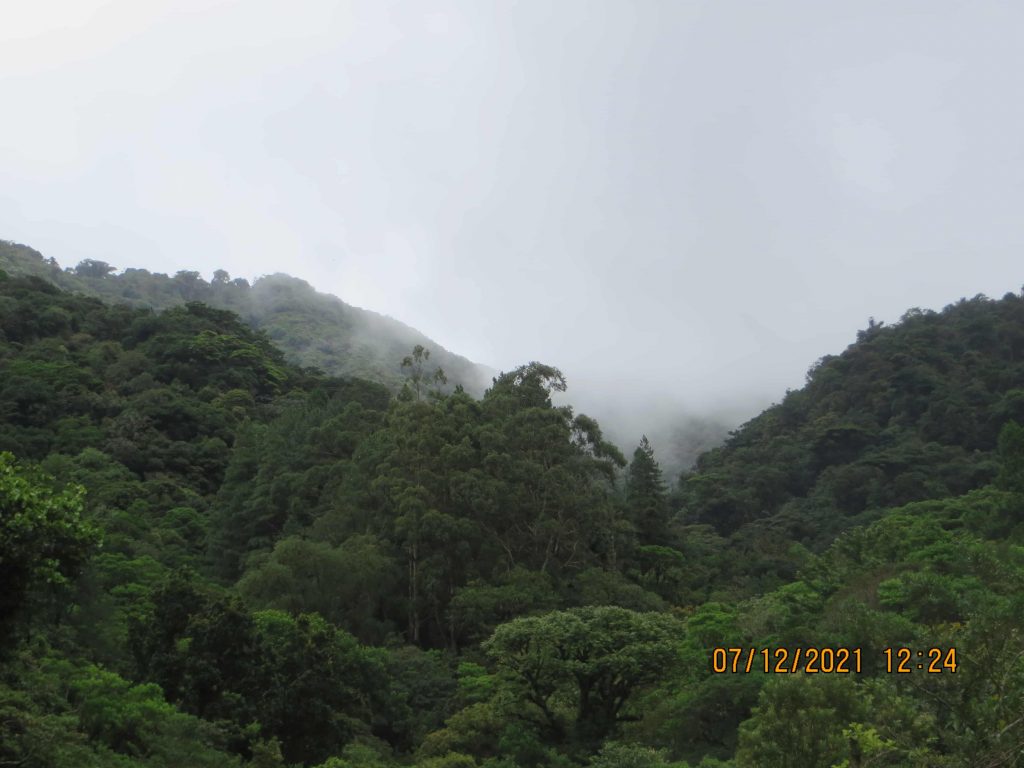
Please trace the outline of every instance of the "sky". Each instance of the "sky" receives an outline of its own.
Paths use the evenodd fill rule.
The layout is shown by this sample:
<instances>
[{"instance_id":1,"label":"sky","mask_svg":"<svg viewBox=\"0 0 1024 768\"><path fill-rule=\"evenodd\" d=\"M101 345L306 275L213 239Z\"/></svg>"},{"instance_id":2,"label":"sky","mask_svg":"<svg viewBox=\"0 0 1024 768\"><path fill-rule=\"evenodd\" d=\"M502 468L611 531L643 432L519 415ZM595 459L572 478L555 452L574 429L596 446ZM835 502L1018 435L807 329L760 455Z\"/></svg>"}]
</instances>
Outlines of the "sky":
<instances>
[{"instance_id":1,"label":"sky","mask_svg":"<svg viewBox=\"0 0 1024 768\"><path fill-rule=\"evenodd\" d=\"M25 243L69 266L86 257L163 272L227 269L234 278L286 271L352 304L395 316L454 351L499 370L536 360L559 366L583 409L649 431L682 413L728 413L745 418L801 383L816 358L840 352L871 317L892 323L910 307L939 309L961 297L1019 291L1024 281L1024 45L1024 3L938 0L892 2L603 0L424 2L38 0L0 5L0 238Z\"/></svg>"}]
</instances>

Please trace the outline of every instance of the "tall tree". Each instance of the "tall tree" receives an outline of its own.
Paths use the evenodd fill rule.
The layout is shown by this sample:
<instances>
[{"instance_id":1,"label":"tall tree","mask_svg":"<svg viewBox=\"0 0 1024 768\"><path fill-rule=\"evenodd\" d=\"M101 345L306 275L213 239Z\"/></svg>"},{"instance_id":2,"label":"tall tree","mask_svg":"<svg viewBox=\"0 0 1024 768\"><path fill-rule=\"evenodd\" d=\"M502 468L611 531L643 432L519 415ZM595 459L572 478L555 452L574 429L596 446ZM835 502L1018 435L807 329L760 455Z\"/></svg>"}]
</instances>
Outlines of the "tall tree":
<instances>
[{"instance_id":1,"label":"tall tree","mask_svg":"<svg viewBox=\"0 0 1024 768\"><path fill-rule=\"evenodd\" d=\"M75 275L82 277L97 278L104 278L116 270L116 268L103 261L88 259L80 261L74 270Z\"/></svg>"},{"instance_id":2,"label":"tall tree","mask_svg":"<svg viewBox=\"0 0 1024 768\"><path fill-rule=\"evenodd\" d=\"M447 377L442 368L438 367L430 374L425 369L425 365L430 357L430 351L417 343L413 349L411 354L402 359L401 368L408 373L407 386L411 385L411 391L417 401L421 400L426 387L433 385L432 394L439 395L442 387L447 383Z\"/></svg>"},{"instance_id":3,"label":"tall tree","mask_svg":"<svg viewBox=\"0 0 1024 768\"><path fill-rule=\"evenodd\" d=\"M644 544L663 544L668 538L669 507L667 491L660 468L655 458L653 448L645 435L634 453L628 470L626 492L628 514L636 529L640 541Z\"/></svg>"}]
</instances>

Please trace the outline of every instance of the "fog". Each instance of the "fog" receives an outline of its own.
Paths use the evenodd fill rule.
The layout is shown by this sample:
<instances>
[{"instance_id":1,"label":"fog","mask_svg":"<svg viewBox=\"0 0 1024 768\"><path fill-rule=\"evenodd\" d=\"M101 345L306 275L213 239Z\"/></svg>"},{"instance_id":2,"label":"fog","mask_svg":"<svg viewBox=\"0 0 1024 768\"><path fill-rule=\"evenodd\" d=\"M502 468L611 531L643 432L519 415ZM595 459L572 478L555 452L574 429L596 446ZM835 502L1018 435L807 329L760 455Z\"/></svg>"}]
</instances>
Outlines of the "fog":
<instances>
[{"instance_id":1,"label":"fog","mask_svg":"<svg viewBox=\"0 0 1024 768\"><path fill-rule=\"evenodd\" d=\"M67 265L87 257L157 271L225 268L235 277L288 272L352 304L394 316L459 354L499 370L537 359L560 367L568 376L571 399L627 444L650 432L665 444L690 417L733 425L802 383L806 369L823 354L840 352L871 317L892 323L909 307L939 308L961 297L1019 290L1021 283L1024 55L1019 44L1024 5L1005 2L570 2L266 2L37 0L0 9L0 237L30 244Z\"/></svg>"}]
</instances>

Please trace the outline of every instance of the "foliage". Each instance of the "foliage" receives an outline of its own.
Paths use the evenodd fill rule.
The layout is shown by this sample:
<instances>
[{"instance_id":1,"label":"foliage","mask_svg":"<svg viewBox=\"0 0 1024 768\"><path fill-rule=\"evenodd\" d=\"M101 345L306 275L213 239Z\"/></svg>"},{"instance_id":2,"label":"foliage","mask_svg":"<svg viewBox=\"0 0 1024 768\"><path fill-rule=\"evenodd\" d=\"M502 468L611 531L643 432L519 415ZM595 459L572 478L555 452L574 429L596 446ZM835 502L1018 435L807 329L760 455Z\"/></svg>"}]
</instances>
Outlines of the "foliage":
<instances>
[{"instance_id":1,"label":"foliage","mask_svg":"<svg viewBox=\"0 0 1024 768\"><path fill-rule=\"evenodd\" d=\"M997 469L995 451L1000 430L1010 420L1024 421L1024 296L1009 294L997 301L980 296L948 306L941 312L910 310L894 326L873 325L839 356L825 356L809 371L805 388L788 392L783 400L735 431L725 445L701 455L694 472L682 476L676 500L677 513L685 522L710 524L746 556L736 559L721 577L738 585L740 592L769 589L793 577L800 564L789 551L793 541L820 552L842 531L869 521L883 509L917 500L959 495L993 480Z\"/></svg>"},{"instance_id":2,"label":"foliage","mask_svg":"<svg viewBox=\"0 0 1024 768\"><path fill-rule=\"evenodd\" d=\"M637 690L672 671L676 660L676 646L681 629L671 617L652 613L645 614L610 606L581 608L514 620L499 627L483 647L508 674L522 704L535 712L552 738L558 741L568 735L586 744L598 744L629 716L625 707ZM571 713L567 719L563 710Z\"/></svg>"},{"instance_id":3,"label":"foliage","mask_svg":"<svg viewBox=\"0 0 1024 768\"><path fill-rule=\"evenodd\" d=\"M9 640L17 613L24 608L32 588L40 585L63 586L78 572L99 537L98 529L82 518L83 488L68 488L56 493L49 486L51 480L17 466L11 453L0 453L0 582L3 586L0 602L0 641Z\"/></svg>"},{"instance_id":4,"label":"foliage","mask_svg":"<svg viewBox=\"0 0 1024 768\"><path fill-rule=\"evenodd\" d=\"M296 365L316 368L337 376L362 378L382 382L397 393L406 378L400 363L413 347L429 348L449 379L475 394L481 394L490 374L468 360L446 350L413 329L391 318L349 305L332 296L318 293L307 282L282 274L262 276L251 285L244 278L232 279L225 270L216 270L208 283L195 271L182 271L172 276L131 268L119 272L107 263L86 259L76 267L66 269L27 246L0 241L0 268L13 276L34 276L53 283L63 289L139 308L163 310L196 301L238 314L255 328L264 332Z\"/></svg>"},{"instance_id":5,"label":"foliage","mask_svg":"<svg viewBox=\"0 0 1024 768\"><path fill-rule=\"evenodd\" d=\"M135 685L113 673L90 664L73 663L47 654L38 659L20 658L6 672L0 687L0 759L4 764L40 768L75 768L86 765L101 768L176 768L183 765L214 768L239 766L240 760L222 751L222 737L213 725L182 713L164 699L161 689L153 684Z\"/></svg>"},{"instance_id":6,"label":"foliage","mask_svg":"<svg viewBox=\"0 0 1024 768\"><path fill-rule=\"evenodd\" d=\"M535 361L495 377L487 392L443 384L436 362L462 384L468 368L421 338L277 275L251 286L218 270L209 284L193 271L166 277L89 260L68 271L21 246L0 243L0 614L5 662L0 671L0 763L29 766L320 766L324 768L464 767L913 766L1015 765L1024 744L1024 491L1024 300L974 298L937 313L912 311L893 327L872 323L844 353L818 362L804 386L739 429L669 490L646 438L627 462L594 420L552 400L568 388L559 369ZM715 648L860 648L862 670L851 675L713 671ZM957 670L889 672L881 648L956 649ZM375 381L335 378L289 361L372 375Z\"/></svg>"}]
</instances>

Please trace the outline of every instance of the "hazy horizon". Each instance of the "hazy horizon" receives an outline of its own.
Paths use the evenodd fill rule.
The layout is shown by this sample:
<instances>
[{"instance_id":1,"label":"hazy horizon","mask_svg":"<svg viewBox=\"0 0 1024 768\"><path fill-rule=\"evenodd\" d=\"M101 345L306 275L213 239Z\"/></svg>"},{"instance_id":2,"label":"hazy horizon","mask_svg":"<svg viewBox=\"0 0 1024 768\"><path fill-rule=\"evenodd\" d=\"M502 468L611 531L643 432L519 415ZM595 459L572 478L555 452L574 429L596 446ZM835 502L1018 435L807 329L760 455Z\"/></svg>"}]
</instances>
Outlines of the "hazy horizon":
<instances>
[{"instance_id":1,"label":"hazy horizon","mask_svg":"<svg viewBox=\"0 0 1024 768\"><path fill-rule=\"evenodd\" d=\"M227 269L234 277L286 272L354 305L392 316L475 362L504 371L533 359L556 365L568 375L570 400L602 420L649 433L669 419L725 412L738 421L803 384L806 369L822 355L839 353L871 317L893 323L910 307L938 309L962 297L1020 290L1023 107L1017 99L1024 63L1017 39L1024 7L998 3L722 3L332 3L212 2L43 2L0 12L0 93L12 116L0 127L0 237L25 243L71 267L84 257L162 272Z\"/></svg>"}]
</instances>

